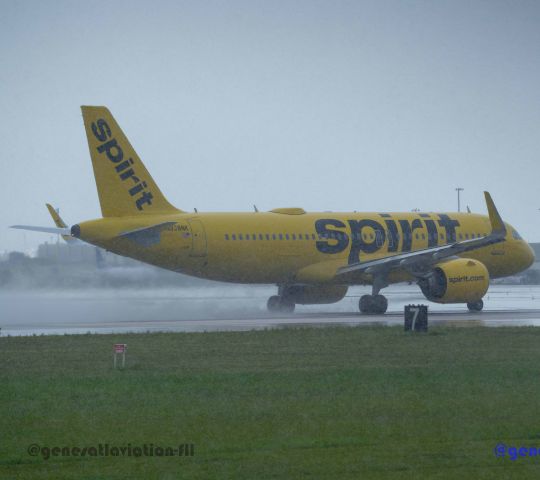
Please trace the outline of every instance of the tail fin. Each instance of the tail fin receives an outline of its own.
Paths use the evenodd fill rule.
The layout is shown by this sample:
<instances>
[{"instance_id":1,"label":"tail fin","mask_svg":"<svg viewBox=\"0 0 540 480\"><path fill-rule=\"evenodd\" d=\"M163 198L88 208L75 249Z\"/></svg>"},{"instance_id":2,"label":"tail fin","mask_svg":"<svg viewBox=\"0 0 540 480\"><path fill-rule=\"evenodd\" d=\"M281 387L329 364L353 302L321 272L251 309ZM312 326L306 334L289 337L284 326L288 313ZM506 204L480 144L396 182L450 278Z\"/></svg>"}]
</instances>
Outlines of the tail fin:
<instances>
[{"instance_id":1,"label":"tail fin","mask_svg":"<svg viewBox=\"0 0 540 480\"><path fill-rule=\"evenodd\" d=\"M165 214L182 212L170 204L163 195L126 137L107 108L103 107L81 106L102 213L103 217L129 216L143 214Z\"/></svg>"}]
</instances>

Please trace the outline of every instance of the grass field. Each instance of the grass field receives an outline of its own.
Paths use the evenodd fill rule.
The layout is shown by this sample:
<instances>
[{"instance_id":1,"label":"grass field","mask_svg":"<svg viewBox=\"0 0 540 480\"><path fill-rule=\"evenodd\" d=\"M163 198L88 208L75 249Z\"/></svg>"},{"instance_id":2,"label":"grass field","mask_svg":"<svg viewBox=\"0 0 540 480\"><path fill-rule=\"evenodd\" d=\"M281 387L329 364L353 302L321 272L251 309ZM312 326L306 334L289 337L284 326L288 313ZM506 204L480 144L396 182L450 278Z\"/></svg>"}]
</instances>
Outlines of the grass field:
<instances>
[{"instance_id":1,"label":"grass field","mask_svg":"<svg viewBox=\"0 0 540 480\"><path fill-rule=\"evenodd\" d=\"M428 334L406 334L399 328L362 328L295 329L222 333L181 333L16 337L0 338L0 478L12 479L200 479L333 478L337 479L484 478L537 478L540 474L540 457L495 458L495 445L540 447L540 328L432 328ZM101 445L119 446L195 444L195 456L149 457L52 456L48 459L26 453L30 443L46 447L79 447ZM112 345L117 342L129 344L125 370L112 369Z\"/></svg>"}]
</instances>

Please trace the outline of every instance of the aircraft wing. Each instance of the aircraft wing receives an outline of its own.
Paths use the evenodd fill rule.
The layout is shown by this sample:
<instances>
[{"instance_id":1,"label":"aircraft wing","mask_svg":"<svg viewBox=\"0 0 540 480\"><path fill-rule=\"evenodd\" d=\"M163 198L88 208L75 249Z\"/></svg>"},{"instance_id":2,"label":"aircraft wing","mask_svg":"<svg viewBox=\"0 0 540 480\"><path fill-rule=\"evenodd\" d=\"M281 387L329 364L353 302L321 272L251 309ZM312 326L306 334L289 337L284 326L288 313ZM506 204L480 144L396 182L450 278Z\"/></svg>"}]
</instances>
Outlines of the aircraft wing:
<instances>
[{"instance_id":1,"label":"aircraft wing","mask_svg":"<svg viewBox=\"0 0 540 480\"><path fill-rule=\"evenodd\" d=\"M48 233L64 235L71 235L70 229L68 228L43 227L38 226L18 225L14 225L10 227L10 228L41 232Z\"/></svg>"},{"instance_id":2,"label":"aircraft wing","mask_svg":"<svg viewBox=\"0 0 540 480\"><path fill-rule=\"evenodd\" d=\"M402 268L415 275L420 276L442 260L460 254L504 241L506 234L506 228L494 204L489 192L484 192L492 230L489 235L441 246L429 248L412 252L407 252L369 261L356 263L339 268L336 273L337 277L355 273L384 274L392 270Z\"/></svg>"},{"instance_id":3,"label":"aircraft wing","mask_svg":"<svg viewBox=\"0 0 540 480\"><path fill-rule=\"evenodd\" d=\"M124 232L119 235L119 238L126 238L136 243L141 246L148 247L160 242L160 235L162 230L168 227L176 224L177 222L170 221L168 222L163 222L149 227L145 227L129 231Z\"/></svg>"}]
</instances>

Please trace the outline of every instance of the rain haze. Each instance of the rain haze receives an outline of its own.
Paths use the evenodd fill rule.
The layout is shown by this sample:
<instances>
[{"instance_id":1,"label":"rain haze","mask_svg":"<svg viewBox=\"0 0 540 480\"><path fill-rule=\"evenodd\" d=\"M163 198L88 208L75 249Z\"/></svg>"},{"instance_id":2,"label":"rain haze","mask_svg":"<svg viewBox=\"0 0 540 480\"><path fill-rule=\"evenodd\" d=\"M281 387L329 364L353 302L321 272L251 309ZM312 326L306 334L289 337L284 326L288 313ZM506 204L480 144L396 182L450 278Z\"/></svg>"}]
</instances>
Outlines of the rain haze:
<instances>
[{"instance_id":1,"label":"rain haze","mask_svg":"<svg viewBox=\"0 0 540 480\"><path fill-rule=\"evenodd\" d=\"M0 0L0 131L1 139L0 236L0 478L331 478L418 478L428 475L481 478L537 476L539 429L530 413L540 408L540 278L540 1L460 0L294 1ZM104 210L119 217L88 223L102 215L80 106L107 106L166 198L186 214L178 214L161 196L116 127L90 136ZM58 209L74 235L59 236L45 203ZM112 121L105 110L84 108L86 126ZM461 193L461 210L490 215L423 215L419 212L457 212L457 188ZM46 233L8 228L14 225L50 227ZM244 215L196 215L200 212L251 212ZM152 199L152 211L135 212ZM114 167L97 154L104 148ZM501 217L519 232L504 228ZM410 212L389 217L381 212Z\"/></svg>"},{"instance_id":2,"label":"rain haze","mask_svg":"<svg viewBox=\"0 0 540 480\"><path fill-rule=\"evenodd\" d=\"M276 207L299 206L309 211L407 211L417 208L429 211L456 211L456 187L462 187L462 205L484 214L483 189L490 190L502 215L530 241L540 241L540 219L538 191L540 136L540 4L536 2L190 2L62 2L2 1L1 29L2 187L0 191L0 250L31 250L46 239L48 235L7 229L12 224L51 225L45 202L55 205L69 224L101 216L79 105L108 105L165 195L173 204L185 210L220 211L268 210Z\"/></svg>"}]
</instances>

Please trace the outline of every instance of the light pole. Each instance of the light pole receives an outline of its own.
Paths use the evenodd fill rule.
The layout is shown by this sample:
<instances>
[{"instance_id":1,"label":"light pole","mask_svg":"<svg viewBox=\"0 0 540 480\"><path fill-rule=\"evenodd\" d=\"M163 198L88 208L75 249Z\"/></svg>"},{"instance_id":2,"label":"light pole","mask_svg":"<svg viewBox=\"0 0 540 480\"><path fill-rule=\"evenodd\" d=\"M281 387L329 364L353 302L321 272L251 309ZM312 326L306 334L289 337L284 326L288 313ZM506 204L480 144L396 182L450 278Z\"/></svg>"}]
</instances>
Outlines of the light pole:
<instances>
[{"instance_id":1,"label":"light pole","mask_svg":"<svg viewBox=\"0 0 540 480\"><path fill-rule=\"evenodd\" d=\"M458 187L454 189L457 191L458 208L458 212L460 212L460 192L464 190L464 188Z\"/></svg>"}]
</instances>

